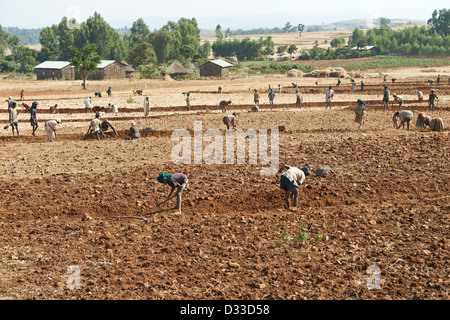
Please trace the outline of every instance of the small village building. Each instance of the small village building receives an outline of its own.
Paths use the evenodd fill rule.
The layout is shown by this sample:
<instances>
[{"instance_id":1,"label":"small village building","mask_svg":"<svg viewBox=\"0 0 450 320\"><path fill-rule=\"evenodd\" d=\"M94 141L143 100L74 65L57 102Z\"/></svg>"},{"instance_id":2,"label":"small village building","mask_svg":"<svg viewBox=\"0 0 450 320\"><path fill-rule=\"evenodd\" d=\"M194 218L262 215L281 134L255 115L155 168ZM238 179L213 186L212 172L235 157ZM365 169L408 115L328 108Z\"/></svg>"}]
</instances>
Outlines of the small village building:
<instances>
[{"instance_id":1,"label":"small village building","mask_svg":"<svg viewBox=\"0 0 450 320\"><path fill-rule=\"evenodd\" d=\"M366 51L366 52L369 51L373 54L377 54L378 52L377 48L374 46L368 46L358 47L357 46L350 48L353 50L357 50L361 52Z\"/></svg>"},{"instance_id":2,"label":"small village building","mask_svg":"<svg viewBox=\"0 0 450 320\"><path fill-rule=\"evenodd\" d=\"M129 70L128 65L118 61L114 60L101 60L100 64L97 67L97 72L90 74L88 78L90 80L119 79L127 77L127 69ZM82 79L79 76L78 71L76 71L76 79Z\"/></svg>"},{"instance_id":3,"label":"small village building","mask_svg":"<svg viewBox=\"0 0 450 320\"><path fill-rule=\"evenodd\" d=\"M79 72L75 69L71 63L67 61L45 61L34 68L37 76L37 80L55 79L56 80L70 80L81 79ZM128 78L132 77L135 71L133 68L124 61L108 60L102 60L97 67L97 72L91 74L88 78L90 80L118 79L123 78Z\"/></svg>"},{"instance_id":4,"label":"small village building","mask_svg":"<svg viewBox=\"0 0 450 320\"><path fill-rule=\"evenodd\" d=\"M126 77L129 78L133 77L135 70L135 69L130 66L125 60L122 60L121 63L126 66L125 67Z\"/></svg>"},{"instance_id":5,"label":"small village building","mask_svg":"<svg viewBox=\"0 0 450 320\"><path fill-rule=\"evenodd\" d=\"M229 76L229 70L228 68L233 66L233 65L223 60L219 59L214 59L216 60L211 60L205 63L199 67L200 71L200 76L205 77L225 77Z\"/></svg>"},{"instance_id":6,"label":"small village building","mask_svg":"<svg viewBox=\"0 0 450 320\"><path fill-rule=\"evenodd\" d=\"M45 61L34 68L36 74L37 80L47 80L51 79L56 80L75 80L75 72L73 67L70 62L66 61Z\"/></svg>"},{"instance_id":7,"label":"small village building","mask_svg":"<svg viewBox=\"0 0 450 320\"><path fill-rule=\"evenodd\" d=\"M168 75L172 78L178 80L182 78L180 77L187 76L191 76L195 74L194 72L184 67L176 61L173 61L162 73L163 76Z\"/></svg>"}]
</instances>

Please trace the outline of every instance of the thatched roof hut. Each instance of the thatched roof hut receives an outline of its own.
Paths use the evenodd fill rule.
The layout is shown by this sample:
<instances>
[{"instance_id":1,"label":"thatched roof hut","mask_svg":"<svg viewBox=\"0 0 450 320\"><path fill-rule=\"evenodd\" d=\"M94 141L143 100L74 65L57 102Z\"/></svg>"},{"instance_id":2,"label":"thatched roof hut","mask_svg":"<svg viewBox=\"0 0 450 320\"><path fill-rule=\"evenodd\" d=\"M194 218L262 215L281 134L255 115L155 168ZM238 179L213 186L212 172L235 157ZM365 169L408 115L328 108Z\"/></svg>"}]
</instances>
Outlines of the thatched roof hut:
<instances>
[{"instance_id":1,"label":"thatched roof hut","mask_svg":"<svg viewBox=\"0 0 450 320\"><path fill-rule=\"evenodd\" d=\"M192 71L184 67L179 63L177 61L173 61L162 73L163 76L168 75L172 78L175 79L180 79L182 75L183 76L189 75L193 75L196 74Z\"/></svg>"}]
</instances>

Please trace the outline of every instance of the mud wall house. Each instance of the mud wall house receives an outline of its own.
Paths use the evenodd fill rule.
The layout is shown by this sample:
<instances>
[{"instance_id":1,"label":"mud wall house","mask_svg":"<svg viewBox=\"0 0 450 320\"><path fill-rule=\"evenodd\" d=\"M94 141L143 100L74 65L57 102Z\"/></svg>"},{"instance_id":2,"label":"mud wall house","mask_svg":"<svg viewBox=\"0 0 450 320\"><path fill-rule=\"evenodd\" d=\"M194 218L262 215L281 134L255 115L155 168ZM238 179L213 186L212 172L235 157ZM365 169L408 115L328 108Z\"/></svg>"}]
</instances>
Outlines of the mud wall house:
<instances>
[{"instance_id":1,"label":"mud wall house","mask_svg":"<svg viewBox=\"0 0 450 320\"><path fill-rule=\"evenodd\" d=\"M34 68L36 75L37 80L47 80L51 79L56 80L75 80L75 71L73 67L70 62L66 61L45 61Z\"/></svg>"},{"instance_id":2,"label":"mud wall house","mask_svg":"<svg viewBox=\"0 0 450 320\"><path fill-rule=\"evenodd\" d=\"M205 63L199 67L200 71L200 76L205 77L225 77L229 76L229 70L228 68L233 66L233 65L223 60L217 59L215 60L211 60Z\"/></svg>"},{"instance_id":3,"label":"mud wall house","mask_svg":"<svg viewBox=\"0 0 450 320\"><path fill-rule=\"evenodd\" d=\"M192 71L184 67L180 64L174 60L162 73L163 76L168 75L172 78L178 80L183 76L188 76L196 74Z\"/></svg>"},{"instance_id":4,"label":"mud wall house","mask_svg":"<svg viewBox=\"0 0 450 320\"><path fill-rule=\"evenodd\" d=\"M135 70L135 69L130 66L125 60L122 60L121 63L126 66L125 67L126 77L129 78L133 77Z\"/></svg>"},{"instance_id":5,"label":"mud wall house","mask_svg":"<svg viewBox=\"0 0 450 320\"><path fill-rule=\"evenodd\" d=\"M132 75L135 71L130 66L121 62L113 60L102 60L97 67L97 72L93 73L89 75L88 80L95 80L116 79L120 79L125 78L131 74ZM76 79L82 79L78 71L76 71ZM130 70L132 69L132 73Z\"/></svg>"}]
</instances>

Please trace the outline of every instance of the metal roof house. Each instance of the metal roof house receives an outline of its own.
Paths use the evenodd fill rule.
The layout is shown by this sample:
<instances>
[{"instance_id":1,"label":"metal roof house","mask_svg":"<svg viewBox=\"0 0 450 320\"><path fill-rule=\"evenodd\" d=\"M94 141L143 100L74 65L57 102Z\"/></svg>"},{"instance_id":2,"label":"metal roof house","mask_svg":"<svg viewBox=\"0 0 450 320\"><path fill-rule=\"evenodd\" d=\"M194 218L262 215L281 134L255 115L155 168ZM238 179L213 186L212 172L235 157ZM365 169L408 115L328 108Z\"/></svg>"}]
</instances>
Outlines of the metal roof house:
<instances>
[{"instance_id":1,"label":"metal roof house","mask_svg":"<svg viewBox=\"0 0 450 320\"><path fill-rule=\"evenodd\" d=\"M230 74L228 68L233 66L233 65L223 60L219 59L215 59L209 61L205 63L199 67L200 71L200 76L205 77L226 77Z\"/></svg>"},{"instance_id":2,"label":"metal roof house","mask_svg":"<svg viewBox=\"0 0 450 320\"><path fill-rule=\"evenodd\" d=\"M34 67L36 74L37 80L46 80L50 79L65 80L74 80L75 76L75 72L73 67L70 62L66 61L46 61Z\"/></svg>"},{"instance_id":3,"label":"metal roof house","mask_svg":"<svg viewBox=\"0 0 450 320\"><path fill-rule=\"evenodd\" d=\"M34 68L36 72L37 80L53 79L62 80L68 80L81 79L78 71L67 61L45 61ZM88 78L90 80L97 80L132 77L135 70L124 61L108 60L101 60L97 67L97 72L91 74Z\"/></svg>"},{"instance_id":4,"label":"metal roof house","mask_svg":"<svg viewBox=\"0 0 450 320\"><path fill-rule=\"evenodd\" d=\"M377 48L374 46L368 46L358 47L356 46L351 48L353 50L366 51L370 51L374 54L378 53L377 52Z\"/></svg>"},{"instance_id":5,"label":"metal roof house","mask_svg":"<svg viewBox=\"0 0 450 320\"><path fill-rule=\"evenodd\" d=\"M127 64L119 61L113 60L102 60L97 67L97 72L90 74L88 78L90 80L94 80L115 79L124 78L132 76L134 69ZM78 72L76 72L76 78L79 79Z\"/></svg>"}]
</instances>

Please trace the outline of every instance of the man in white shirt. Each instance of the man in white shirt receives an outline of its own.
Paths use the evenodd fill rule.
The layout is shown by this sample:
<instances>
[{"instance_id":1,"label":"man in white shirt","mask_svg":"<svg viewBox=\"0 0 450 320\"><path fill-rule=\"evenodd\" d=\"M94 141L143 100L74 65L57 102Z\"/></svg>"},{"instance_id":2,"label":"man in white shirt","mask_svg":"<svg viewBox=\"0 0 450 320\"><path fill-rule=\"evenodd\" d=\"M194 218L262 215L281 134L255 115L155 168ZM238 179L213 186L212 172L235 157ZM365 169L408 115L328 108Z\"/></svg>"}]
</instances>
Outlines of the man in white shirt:
<instances>
[{"instance_id":1,"label":"man in white shirt","mask_svg":"<svg viewBox=\"0 0 450 320\"><path fill-rule=\"evenodd\" d=\"M298 199L299 191L298 189L299 185L303 184L305 177L311 174L310 170L305 166L301 168L293 167L284 164L279 170L276 176L278 180L278 178L280 173L284 170L287 170L281 175L280 182L280 189L284 190L285 194L286 208L289 209L290 207L290 196L292 192L294 195L294 208L296 208L298 204Z\"/></svg>"},{"instance_id":2,"label":"man in white shirt","mask_svg":"<svg viewBox=\"0 0 450 320\"><path fill-rule=\"evenodd\" d=\"M326 110L329 107L331 110L331 100L333 99L334 95L334 91L330 85L329 87L326 91L326 99L327 105Z\"/></svg>"},{"instance_id":3,"label":"man in white shirt","mask_svg":"<svg viewBox=\"0 0 450 320\"><path fill-rule=\"evenodd\" d=\"M48 139L49 142L53 142L56 136L56 126L61 123L61 121L60 119L56 119L54 120L50 120L45 123L45 129Z\"/></svg>"},{"instance_id":4,"label":"man in white shirt","mask_svg":"<svg viewBox=\"0 0 450 320\"><path fill-rule=\"evenodd\" d=\"M401 110L401 107L404 101L403 97L395 94L395 93L393 94L394 100L398 101L399 105L398 110Z\"/></svg>"},{"instance_id":5,"label":"man in white shirt","mask_svg":"<svg viewBox=\"0 0 450 320\"><path fill-rule=\"evenodd\" d=\"M84 100L85 108L85 112L90 112L91 110L91 97L89 97Z\"/></svg>"},{"instance_id":6,"label":"man in white shirt","mask_svg":"<svg viewBox=\"0 0 450 320\"><path fill-rule=\"evenodd\" d=\"M418 101L421 102L423 101L423 94L419 89L417 92L418 97Z\"/></svg>"}]
</instances>

